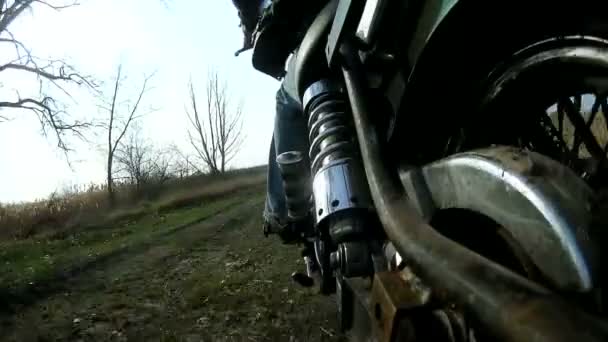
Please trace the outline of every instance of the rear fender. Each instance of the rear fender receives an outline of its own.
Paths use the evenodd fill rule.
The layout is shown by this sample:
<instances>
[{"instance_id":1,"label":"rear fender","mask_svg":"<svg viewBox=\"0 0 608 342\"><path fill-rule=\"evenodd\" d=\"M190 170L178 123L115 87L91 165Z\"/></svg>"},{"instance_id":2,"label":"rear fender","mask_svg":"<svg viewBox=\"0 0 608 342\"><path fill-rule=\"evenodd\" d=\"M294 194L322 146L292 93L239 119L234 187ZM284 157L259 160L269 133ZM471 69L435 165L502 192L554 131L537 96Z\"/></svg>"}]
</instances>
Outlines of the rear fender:
<instances>
[{"instance_id":1,"label":"rear fender","mask_svg":"<svg viewBox=\"0 0 608 342\"><path fill-rule=\"evenodd\" d=\"M441 210L452 209L466 209L489 218L506 229L514 241L539 269L549 283L555 288L566 291L587 292L593 288L599 277L599 251L591 232L591 213L589 209L593 200L593 192L580 178L564 165L534 152L521 151L510 147L499 146L454 155L422 167L401 171L400 176L409 199L421 215L429 220ZM479 239L475 232L471 231L466 239ZM452 229L466 230L469 226L452 225Z\"/></svg>"},{"instance_id":2,"label":"rear fender","mask_svg":"<svg viewBox=\"0 0 608 342\"><path fill-rule=\"evenodd\" d=\"M457 4L460 0L431 0L427 1L423 1L421 11L414 30L411 41L408 45L407 56L410 65L415 65L420 56L438 28L447 16Z\"/></svg>"},{"instance_id":3,"label":"rear fender","mask_svg":"<svg viewBox=\"0 0 608 342\"><path fill-rule=\"evenodd\" d=\"M486 1L474 0L429 0L421 3L421 7L415 27L410 35L402 37L400 56L400 71L404 86L396 106L395 122L390 133L391 141L398 146L401 156L405 154L404 148L413 148L407 154L412 155L418 152L421 156L413 162L424 163L440 158L447 142L461 127L463 123L476 113L480 95L492 70L518 51L541 40L569 35L606 35L608 23L600 17L605 12L606 2L591 0L568 2L511 0ZM419 148L423 141L424 149Z\"/></svg>"}]
</instances>

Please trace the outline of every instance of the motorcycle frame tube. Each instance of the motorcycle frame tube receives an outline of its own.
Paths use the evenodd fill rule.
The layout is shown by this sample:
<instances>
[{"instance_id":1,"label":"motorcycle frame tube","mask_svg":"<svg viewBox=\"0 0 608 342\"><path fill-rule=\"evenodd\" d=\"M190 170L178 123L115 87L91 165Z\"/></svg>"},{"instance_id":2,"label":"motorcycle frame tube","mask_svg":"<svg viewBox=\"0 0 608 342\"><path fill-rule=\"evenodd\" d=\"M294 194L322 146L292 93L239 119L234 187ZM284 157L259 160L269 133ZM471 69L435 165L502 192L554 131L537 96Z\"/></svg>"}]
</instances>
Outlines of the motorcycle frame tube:
<instances>
[{"instance_id":1,"label":"motorcycle frame tube","mask_svg":"<svg viewBox=\"0 0 608 342\"><path fill-rule=\"evenodd\" d=\"M330 0L317 16L307 31L300 45L296 54L296 58L294 67L296 87L297 92L301 99L309 85L318 80L314 78L319 74L314 71L320 68L327 69L326 65L319 65L317 58L323 55L324 42L326 41L329 30L334 18L339 0Z\"/></svg>"}]
</instances>

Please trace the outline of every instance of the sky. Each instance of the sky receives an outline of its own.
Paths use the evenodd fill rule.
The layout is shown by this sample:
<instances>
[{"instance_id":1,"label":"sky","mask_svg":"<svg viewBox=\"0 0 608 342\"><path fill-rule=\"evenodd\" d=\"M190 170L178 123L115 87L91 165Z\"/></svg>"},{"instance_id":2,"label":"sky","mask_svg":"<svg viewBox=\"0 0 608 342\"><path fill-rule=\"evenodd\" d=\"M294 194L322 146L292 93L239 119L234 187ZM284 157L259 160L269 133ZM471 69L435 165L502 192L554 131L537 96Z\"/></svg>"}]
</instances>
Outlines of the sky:
<instances>
[{"instance_id":1,"label":"sky","mask_svg":"<svg viewBox=\"0 0 608 342\"><path fill-rule=\"evenodd\" d=\"M274 117L274 97L280 83L252 68L250 51L235 57L233 53L241 47L242 37L236 12L230 0L155 0L81 0L79 6L59 11L37 6L17 19L8 29L39 58L64 59L83 73L91 75L104 82L102 89L107 90L115 76L118 64L123 64L123 73L127 75L123 100L134 97L144 76L155 73L151 81L152 88L143 99L144 109L155 109L145 116L140 123L146 136L158 146L176 144L187 153L193 153L188 144L187 133L189 126L185 111L188 98L187 88L190 77L200 92L200 101L204 100L204 83L209 69L213 67L228 84L233 98L244 102L244 122L246 141L231 166L239 167L266 164ZM0 122L0 202L28 201L45 197L54 191L75 185L104 182L105 169L103 136L90 136L87 142L71 139L70 145L74 150L68 158L57 148L55 139L42 137L37 117L28 111L5 110L0 114L11 117L9 122ZM73 98L63 97L71 116L104 118L108 115L98 108L99 99L89 92L76 89L69 91ZM0 76L0 100L14 100L17 92L22 96L37 89L35 80L16 72L2 72ZM9 51L0 49L0 58Z\"/></svg>"}]
</instances>

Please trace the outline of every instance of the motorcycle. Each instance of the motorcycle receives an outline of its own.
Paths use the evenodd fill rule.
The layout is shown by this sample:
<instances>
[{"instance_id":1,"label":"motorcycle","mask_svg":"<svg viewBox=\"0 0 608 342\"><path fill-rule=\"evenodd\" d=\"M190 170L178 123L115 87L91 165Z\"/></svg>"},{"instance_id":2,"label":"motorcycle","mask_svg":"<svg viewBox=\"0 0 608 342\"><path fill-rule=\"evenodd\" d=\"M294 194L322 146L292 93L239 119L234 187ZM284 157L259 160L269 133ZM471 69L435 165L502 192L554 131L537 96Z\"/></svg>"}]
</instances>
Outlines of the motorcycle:
<instances>
[{"instance_id":1,"label":"motorcycle","mask_svg":"<svg viewBox=\"0 0 608 342\"><path fill-rule=\"evenodd\" d=\"M604 320L606 282L603 275L604 201L607 182L608 120L608 23L603 16L605 5L602 1L581 1L371 0L289 1L275 0L260 20L253 36L253 67L275 78L283 77L287 57L295 49L293 71L303 111L308 119L310 151L289 151L277 157L284 183L288 208L307 266L306 273L294 273L294 280L305 286L316 286L323 295L335 295L340 329L353 340L396 341L608 341L608 327ZM305 18L295 27L293 15Z\"/></svg>"}]
</instances>

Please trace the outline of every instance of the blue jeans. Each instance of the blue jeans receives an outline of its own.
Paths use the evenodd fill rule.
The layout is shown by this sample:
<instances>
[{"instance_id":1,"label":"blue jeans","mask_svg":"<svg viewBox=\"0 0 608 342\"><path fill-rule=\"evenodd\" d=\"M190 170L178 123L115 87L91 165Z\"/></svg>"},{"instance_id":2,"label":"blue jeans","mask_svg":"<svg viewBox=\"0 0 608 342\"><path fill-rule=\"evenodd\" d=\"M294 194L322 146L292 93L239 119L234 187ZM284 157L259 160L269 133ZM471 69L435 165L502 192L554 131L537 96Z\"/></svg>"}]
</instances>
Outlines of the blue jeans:
<instances>
[{"instance_id":1,"label":"blue jeans","mask_svg":"<svg viewBox=\"0 0 608 342\"><path fill-rule=\"evenodd\" d=\"M307 120L303 112L299 101L292 96L285 88L284 82L276 94L276 110L273 137L271 143L268 164L267 187L267 194L264 213L264 220L274 226L285 226L287 222L287 211L284 191L280 171L276 161L276 157L284 152L296 150L300 151L307 155L309 144L308 139Z\"/></svg>"}]
</instances>

